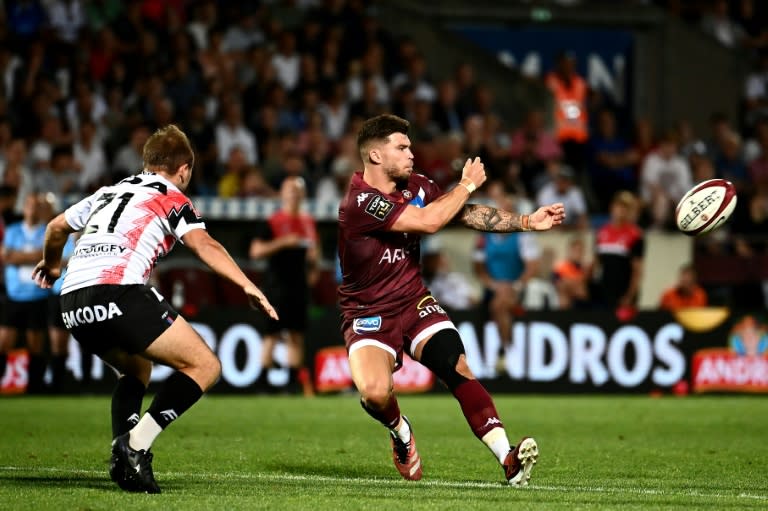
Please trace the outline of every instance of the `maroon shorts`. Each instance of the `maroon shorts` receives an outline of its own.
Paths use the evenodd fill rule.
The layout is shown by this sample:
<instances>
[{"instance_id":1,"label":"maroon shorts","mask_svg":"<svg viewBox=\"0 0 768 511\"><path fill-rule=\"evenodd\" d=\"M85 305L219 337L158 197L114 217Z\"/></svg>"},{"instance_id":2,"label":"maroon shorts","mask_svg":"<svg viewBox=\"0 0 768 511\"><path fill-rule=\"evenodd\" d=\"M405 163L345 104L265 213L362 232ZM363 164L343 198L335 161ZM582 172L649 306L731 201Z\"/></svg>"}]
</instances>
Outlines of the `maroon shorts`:
<instances>
[{"instance_id":1,"label":"maroon shorts","mask_svg":"<svg viewBox=\"0 0 768 511\"><path fill-rule=\"evenodd\" d=\"M417 345L440 330L456 328L445 311L433 296L427 295L396 309L379 314L367 314L361 311L357 316L345 315L342 324L342 329L348 354L364 346L376 346L392 354L396 361L396 368L401 367L403 350L407 349L412 357Z\"/></svg>"}]
</instances>

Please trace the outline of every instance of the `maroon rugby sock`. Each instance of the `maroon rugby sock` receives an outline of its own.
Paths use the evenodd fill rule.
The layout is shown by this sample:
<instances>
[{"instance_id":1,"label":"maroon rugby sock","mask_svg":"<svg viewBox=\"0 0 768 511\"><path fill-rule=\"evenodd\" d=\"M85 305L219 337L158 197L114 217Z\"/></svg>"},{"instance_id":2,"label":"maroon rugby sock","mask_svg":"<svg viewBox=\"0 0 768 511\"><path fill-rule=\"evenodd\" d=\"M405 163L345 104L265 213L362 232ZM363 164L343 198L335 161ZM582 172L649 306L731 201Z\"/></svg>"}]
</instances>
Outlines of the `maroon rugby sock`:
<instances>
[{"instance_id":1,"label":"maroon rugby sock","mask_svg":"<svg viewBox=\"0 0 768 511\"><path fill-rule=\"evenodd\" d=\"M464 382L460 384L453 390L453 394L460 404L463 413L471 429L476 436L481 439L492 429L498 427L504 428L491 397L485 389L478 381L473 379Z\"/></svg>"},{"instance_id":2,"label":"maroon rugby sock","mask_svg":"<svg viewBox=\"0 0 768 511\"><path fill-rule=\"evenodd\" d=\"M371 417L380 422L387 428L392 429L398 425L401 415L398 403L396 398L393 395L383 410L376 410L369 407L361 397L360 403L362 407Z\"/></svg>"}]
</instances>

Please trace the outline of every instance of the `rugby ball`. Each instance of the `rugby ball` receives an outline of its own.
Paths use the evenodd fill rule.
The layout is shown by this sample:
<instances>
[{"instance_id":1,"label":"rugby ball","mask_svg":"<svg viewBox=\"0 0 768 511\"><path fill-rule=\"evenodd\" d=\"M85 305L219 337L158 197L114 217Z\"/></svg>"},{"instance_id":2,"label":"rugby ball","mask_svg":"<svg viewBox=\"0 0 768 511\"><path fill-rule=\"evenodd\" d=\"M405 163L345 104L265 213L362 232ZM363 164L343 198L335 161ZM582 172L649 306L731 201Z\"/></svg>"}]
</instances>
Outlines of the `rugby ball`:
<instances>
[{"instance_id":1,"label":"rugby ball","mask_svg":"<svg viewBox=\"0 0 768 511\"><path fill-rule=\"evenodd\" d=\"M726 222L733 212L737 202L735 188L731 182L721 179L711 179L697 184L683 196L676 208L676 221L678 229L687 235L696 236L712 231Z\"/></svg>"}]
</instances>

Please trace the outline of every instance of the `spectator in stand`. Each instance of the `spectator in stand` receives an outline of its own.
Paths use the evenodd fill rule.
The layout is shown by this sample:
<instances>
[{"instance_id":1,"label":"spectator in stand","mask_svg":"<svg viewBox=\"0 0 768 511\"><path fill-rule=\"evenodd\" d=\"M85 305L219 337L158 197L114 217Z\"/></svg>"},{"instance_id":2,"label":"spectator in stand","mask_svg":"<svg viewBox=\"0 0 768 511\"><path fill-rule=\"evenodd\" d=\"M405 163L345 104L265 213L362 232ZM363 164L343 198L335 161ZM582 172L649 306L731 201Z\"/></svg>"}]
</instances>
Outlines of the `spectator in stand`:
<instances>
[{"instance_id":1,"label":"spectator in stand","mask_svg":"<svg viewBox=\"0 0 768 511\"><path fill-rule=\"evenodd\" d=\"M707 156L715 162L722 157L723 147L726 143L726 141L735 131L727 115L721 112L714 112L710 117L710 137L706 142Z\"/></svg>"},{"instance_id":2,"label":"spectator in stand","mask_svg":"<svg viewBox=\"0 0 768 511\"><path fill-rule=\"evenodd\" d=\"M355 117L370 118L385 113L386 108L386 104L381 101L376 80L372 77L368 77L362 80L361 87L362 91L359 100L353 103L350 107L350 116Z\"/></svg>"},{"instance_id":3,"label":"spectator in stand","mask_svg":"<svg viewBox=\"0 0 768 511\"><path fill-rule=\"evenodd\" d=\"M143 160L142 153L144 145L150 134L150 130L146 125L140 124L135 127L132 131L128 143L119 148L113 162L112 169L112 180L117 181L134 174L140 171L143 167Z\"/></svg>"},{"instance_id":4,"label":"spectator in stand","mask_svg":"<svg viewBox=\"0 0 768 511\"><path fill-rule=\"evenodd\" d=\"M566 257L555 265L553 272L553 276L559 299L560 309L581 309L589 307L589 294L588 271L584 258L586 253L584 240L580 237L574 237L569 240L567 247Z\"/></svg>"},{"instance_id":5,"label":"spectator in stand","mask_svg":"<svg viewBox=\"0 0 768 511\"><path fill-rule=\"evenodd\" d=\"M301 77L300 72L300 66L301 58L296 49L296 39L294 34L289 31L283 31L278 36L277 51L272 55L271 64L275 69L277 81L289 92L293 91L299 83Z\"/></svg>"},{"instance_id":6,"label":"spectator in stand","mask_svg":"<svg viewBox=\"0 0 768 511\"><path fill-rule=\"evenodd\" d=\"M544 115L540 110L531 110L526 113L522 126L511 134L509 152L511 157L515 159L521 158L526 147L533 143L533 151L537 159L544 162L547 167L552 163L561 159L563 155L562 151L556 139L549 133L545 130Z\"/></svg>"},{"instance_id":7,"label":"spectator in stand","mask_svg":"<svg viewBox=\"0 0 768 511\"><path fill-rule=\"evenodd\" d=\"M62 129L62 123L59 117L52 114L45 116L42 120L39 134L32 143L29 150L29 166L35 172L41 170L50 168L51 160L51 154L54 147L71 141L71 136Z\"/></svg>"},{"instance_id":8,"label":"spectator in stand","mask_svg":"<svg viewBox=\"0 0 768 511\"><path fill-rule=\"evenodd\" d=\"M46 365L44 351L44 334L46 326L46 306L49 292L36 286L31 277L35 265L41 258L46 225L41 219L40 198L35 194L30 194L24 198L23 221L8 226L3 241L4 278L7 300L3 308L3 316L0 320L0 380L2 380L6 364L8 352L16 346L19 332L24 332L27 350L29 354L27 393L41 393L44 389L43 379Z\"/></svg>"},{"instance_id":9,"label":"spectator in stand","mask_svg":"<svg viewBox=\"0 0 768 511\"><path fill-rule=\"evenodd\" d=\"M747 35L743 28L729 16L729 6L727 0L714 0L710 10L702 17L701 24L702 29L717 40L724 46L731 48L737 48L743 46L746 42Z\"/></svg>"},{"instance_id":10,"label":"spectator in stand","mask_svg":"<svg viewBox=\"0 0 768 511\"><path fill-rule=\"evenodd\" d=\"M328 204L337 205L344 195L349 184L351 177L355 170L351 161L345 157L335 159L331 165L331 171L330 175L322 177L318 183L315 199L318 204Z\"/></svg>"},{"instance_id":11,"label":"spectator in stand","mask_svg":"<svg viewBox=\"0 0 768 511\"><path fill-rule=\"evenodd\" d=\"M639 207L638 199L630 191L619 191L610 203L610 221L597 231L595 245L595 256L591 273L595 281L595 300L601 306L610 310L631 309L636 306L643 269L643 261L645 246L643 230L636 224Z\"/></svg>"},{"instance_id":12,"label":"spectator in stand","mask_svg":"<svg viewBox=\"0 0 768 511\"><path fill-rule=\"evenodd\" d=\"M394 91L406 84L410 85L414 91L415 98L419 100L424 100L433 103L437 97L437 92L431 81L428 77L426 60L422 54L416 52L411 58L406 61L406 69L402 72L394 76L391 83L391 87Z\"/></svg>"},{"instance_id":13,"label":"spectator in stand","mask_svg":"<svg viewBox=\"0 0 768 511\"><path fill-rule=\"evenodd\" d=\"M523 293L529 280L535 277L538 272L541 252L535 237L531 233L515 232L506 234L492 233L481 233L478 238L473 257L474 272L484 288L483 302L487 309L492 320L496 323L503 346L508 346L511 342L513 316L522 310ZM493 182L486 185L488 195L498 209L508 211L516 211L514 201L505 192L501 183Z\"/></svg>"},{"instance_id":14,"label":"spectator in stand","mask_svg":"<svg viewBox=\"0 0 768 511\"><path fill-rule=\"evenodd\" d=\"M97 137L95 124L89 119L83 119L80 124L78 131L78 138L73 147L73 155L77 166L81 169L78 184L78 189L85 192L93 192L101 186L108 184L108 166L106 154L100 140Z\"/></svg>"},{"instance_id":15,"label":"spectator in stand","mask_svg":"<svg viewBox=\"0 0 768 511\"><path fill-rule=\"evenodd\" d=\"M319 107L319 111L323 117L329 140L333 141L337 141L344 133L349 119L350 109L346 94L346 86L342 83L337 83L330 86L330 89Z\"/></svg>"},{"instance_id":16,"label":"spectator in stand","mask_svg":"<svg viewBox=\"0 0 768 511\"><path fill-rule=\"evenodd\" d=\"M755 151L756 155L749 163L749 176L751 185L759 187L768 187L768 120L763 120L757 124L754 144L756 147Z\"/></svg>"},{"instance_id":17,"label":"spectator in stand","mask_svg":"<svg viewBox=\"0 0 768 511\"><path fill-rule=\"evenodd\" d=\"M53 30L56 38L61 43L72 45L76 42L80 31L84 26L86 22L84 6L82 0L48 0L46 4L48 23Z\"/></svg>"},{"instance_id":18,"label":"spectator in stand","mask_svg":"<svg viewBox=\"0 0 768 511\"><path fill-rule=\"evenodd\" d=\"M718 177L731 181L737 189L737 192L742 192L748 189L748 179L749 181L748 169L743 157L741 136L736 131L729 131L722 141L720 156L714 161Z\"/></svg>"},{"instance_id":19,"label":"spectator in stand","mask_svg":"<svg viewBox=\"0 0 768 511\"><path fill-rule=\"evenodd\" d=\"M244 151L238 145L231 148L230 153L225 165L223 174L218 183L218 196L224 198L230 198L239 196L241 192L242 181L250 167L246 159Z\"/></svg>"},{"instance_id":20,"label":"spectator in stand","mask_svg":"<svg viewBox=\"0 0 768 511\"><path fill-rule=\"evenodd\" d=\"M634 132L633 149L637 156L639 162L645 161L646 157L656 149L657 142L652 122L647 118L640 118L635 121L634 126Z\"/></svg>"},{"instance_id":21,"label":"spectator in stand","mask_svg":"<svg viewBox=\"0 0 768 511\"><path fill-rule=\"evenodd\" d=\"M762 49L757 56L757 61L752 71L747 77L745 83L745 119L748 125L754 125L757 120L768 115L768 49Z\"/></svg>"},{"instance_id":22,"label":"spectator in stand","mask_svg":"<svg viewBox=\"0 0 768 511\"><path fill-rule=\"evenodd\" d=\"M51 165L49 169L41 170L34 174L34 189L40 191L50 192L60 197L79 192L80 168L73 156L72 146L68 145L54 147L51 157Z\"/></svg>"},{"instance_id":23,"label":"spectator in stand","mask_svg":"<svg viewBox=\"0 0 768 511\"><path fill-rule=\"evenodd\" d=\"M31 171L25 163L26 159L26 146L23 139L13 139L5 149L3 161L0 161L0 186L4 186L9 187L16 191L17 198L14 210L19 213L23 212L24 201L27 196L34 191L34 177Z\"/></svg>"},{"instance_id":24,"label":"spectator in stand","mask_svg":"<svg viewBox=\"0 0 768 511\"><path fill-rule=\"evenodd\" d=\"M440 82L437 87L437 98L433 107L433 118L443 133L457 133L461 132L464 120L463 116L460 112L457 102L457 90L456 85L453 80L448 79Z\"/></svg>"},{"instance_id":25,"label":"spectator in stand","mask_svg":"<svg viewBox=\"0 0 768 511\"><path fill-rule=\"evenodd\" d=\"M479 303L479 299L465 274L461 272L452 271L450 261L444 251L438 246L437 242L432 241L427 246L422 255L422 275L426 286L440 304L452 310L470 310Z\"/></svg>"},{"instance_id":26,"label":"spectator in stand","mask_svg":"<svg viewBox=\"0 0 768 511\"><path fill-rule=\"evenodd\" d=\"M306 396L312 394L311 380L304 364L304 337L307 327L311 288L316 278L316 267L320 250L316 226L312 217L300 210L305 196L304 182L299 178L287 178L280 188L281 200L281 209L269 218L266 229L257 236L251 244L249 253L250 259L268 259L269 269L266 276L268 281L265 290L280 316L280 320L270 320L266 328L262 350L262 372L260 376L261 383L266 383L268 370L274 366L273 351L278 340L285 340L288 350L289 379L291 384L298 384ZM284 330L288 336L282 338Z\"/></svg>"},{"instance_id":27,"label":"spectator in stand","mask_svg":"<svg viewBox=\"0 0 768 511\"><path fill-rule=\"evenodd\" d=\"M577 73L575 56L567 52L563 52L557 58L554 70L547 74L545 82L554 97L555 105L555 135L563 151L565 162L579 173L585 171L587 156L587 143L589 139L588 98L589 88L587 82Z\"/></svg>"},{"instance_id":28,"label":"spectator in stand","mask_svg":"<svg viewBox=\"0 0 768 511\"><path fill-rule=\"evenodd\" d=\"M258 163L259 159L256 140L253 134L244 124L242 120L242 108L241 104L235 101L230 101L223 105L223 115L221 121L216 125L215 134L217 152L219 159L219 163L225 164L231 153L232 148L238 146L243 152L247 163L251 165Z\"/></svg>"},{"instance_id":29,"label":"spectator in stand","mask_svg":"<svg viewBox=\"0 0 768 511\"><path fill-rule=\"evenodd\" d=\"M586 201L580 188L574 182L575 174L572 168L565 165L559 165L554 171L554 177L550 182L543 186L537 195L536 201L538 206L555 203L563 203L568 214L561 228L569 230L573 229L584 230L589 227L589 221Z\"/></svg>"},{"instance_id":30,"label":"spectator in stand","mask_svg":"<svg viewBox=\"0 0 768 511\"><path fill-rule=\"evenodd\" d=\"M687 264L680 267L677 283L672 287L664 290L660 300L660 308L673 312L680 309L695 307L705 307L708 303L707 293L702 287L697 284L695 270L692 264Z\"/></svg>"},{"instance_id":31,"label":"spectator in stand","mask_svg":"<svg viewBox=\"0 0 768 511\"><path fill-rule=\"evenodd\" d=\"M590 159L591 163L590 174L591 183L602 212L608 211L613 196L620 190L626 190L633 191L637 189L636 165L639 164L637 154L626 140L618 132L615 115L611 110L605 109L599 112L597 132L590 140Z\"/></svg>"},{"instance_id":32,"label":"spectator in stand","mask_svg":"<svg viewBox=\"0 0 768 511\"><path fill-rule=\"evenodd\" d=\"M240 185L239 196L244 198L251 197L260 197L271 198L276 196L275 190L270 186L265 178L263 173L259 167L255 166L248 168L242 178Z\"/></svg>"},{"instance_id":33,"label":"spectator in stand","mask_svg":"<svg viewBox=\"0 0 768 511\"><path fill-rule=\"evenodd\" d=\"M417 99L414 105L413 116L409 130L409 137L418 147L423 144L427 145L432 144L440 133L440 128L433 119L432 112L432 103L422 99Z\"/></svg>"},{"instance_id":34,"label":"spectator in stand","mask_svg":"<svg viewBox=\"0 0 768 511\"><path fill-rule=\"evenodd\" d=\"M647 156L643 164L641 172L641 197L651 216L651 228L656 229L674 228L674 222L673 213L678 202L693 185L691 171L686 160L678 152L677 142L671 133L661 139L657 150Z\"/></svg>"}]
</instances>

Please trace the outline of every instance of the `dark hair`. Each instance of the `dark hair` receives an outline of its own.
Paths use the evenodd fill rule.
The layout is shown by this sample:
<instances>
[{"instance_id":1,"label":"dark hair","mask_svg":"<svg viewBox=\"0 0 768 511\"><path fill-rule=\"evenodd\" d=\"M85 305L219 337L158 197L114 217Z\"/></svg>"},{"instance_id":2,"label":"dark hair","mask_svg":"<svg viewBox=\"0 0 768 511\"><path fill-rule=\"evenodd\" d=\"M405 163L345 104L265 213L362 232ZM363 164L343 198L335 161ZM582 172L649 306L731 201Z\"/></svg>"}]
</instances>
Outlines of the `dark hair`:
<instances>
[{"instance_id":1,"label":"dark hair","mask_svg":"<svg viewBox=\"0 0 768 511\"><path fill-rule=\"evenodd\" d=\"M192 169L194 162L194 153L190 143L186 135L176 126L172 124L156 130L147 140L143 149L143 160L145 167L149 168L154 167L160 167L172 174L176 172L178 168L187 163Z\"/></svg>"},{"instance_id":2,"label":"dark hair","mask_svg":"<svg viewBox=\"0 0 768 511\"><path fill-rule=\"evenodd\" d=\"M364 151L366 145L372 141L385 141L388 137L394 133L400 133L407 135L410 124L407 120L391 114L384 114L369 119L364 122L358 134L357 145L361 153Z\"/></svg>"}]
</instances>

